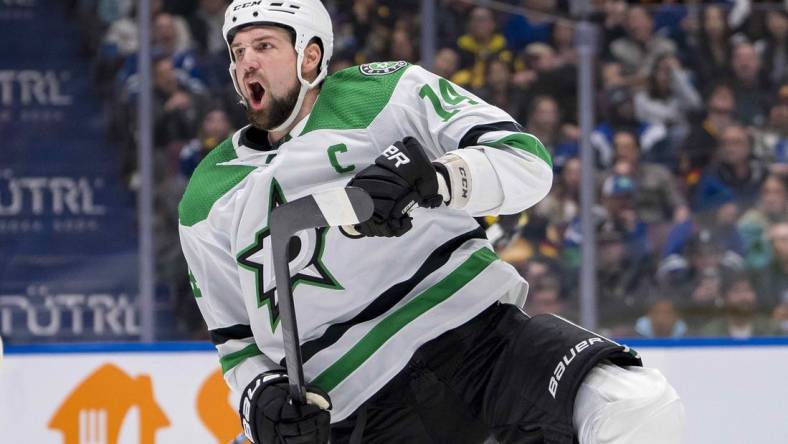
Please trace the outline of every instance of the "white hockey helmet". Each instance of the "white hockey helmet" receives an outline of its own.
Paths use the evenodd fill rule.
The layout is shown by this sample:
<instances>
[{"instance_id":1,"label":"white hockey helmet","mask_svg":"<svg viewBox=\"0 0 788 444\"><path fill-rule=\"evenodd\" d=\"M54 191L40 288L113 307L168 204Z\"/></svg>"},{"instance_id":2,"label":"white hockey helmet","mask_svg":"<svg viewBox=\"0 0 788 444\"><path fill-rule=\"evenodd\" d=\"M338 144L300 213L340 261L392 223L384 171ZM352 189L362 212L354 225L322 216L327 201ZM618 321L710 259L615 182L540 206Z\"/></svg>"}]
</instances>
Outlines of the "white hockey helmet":
<instances>
[{"instance_id":1,"label":"white hockey helmet","mask_svg":"<svg viewBox=\"0 0 788 444\"><path fill-rule=\"evenodd\" d=\"M270 130L280 131L292 123L302 106L305 93L319 84L327 75L329 61L333 51L333 33L331 19L327 10L320 0L233 0L226 10L222 32L230 53L231 61L229 71L236 91L244 106L248 106L242 92L235 73L235 62L231 47L233 34L241 28L257 24L270 24L281 25L292 29L295 33L294 47L297 54L296 66L298 79L301 85L301 90L296 104L290 115L282 125ZM303 78L301 70L305 48L314 37L320 39L323 49L322 59L318 75L312 82L308 82Z\"/></svg>"}]
</instances>

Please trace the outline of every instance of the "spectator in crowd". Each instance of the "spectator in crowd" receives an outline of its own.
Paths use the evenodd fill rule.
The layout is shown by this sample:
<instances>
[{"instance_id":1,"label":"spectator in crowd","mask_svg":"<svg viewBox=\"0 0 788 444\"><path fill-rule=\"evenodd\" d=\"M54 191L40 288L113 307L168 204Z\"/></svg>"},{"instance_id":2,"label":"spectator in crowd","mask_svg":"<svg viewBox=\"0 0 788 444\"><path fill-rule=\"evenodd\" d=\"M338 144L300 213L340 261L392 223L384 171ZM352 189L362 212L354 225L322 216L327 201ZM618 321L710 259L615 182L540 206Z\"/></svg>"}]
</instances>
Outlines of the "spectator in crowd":
<instances>
[{"instance_id":1,"label":"spectator in crowd","mask_svg":"<svg viewBox=\"0 0 788 444\"><path fill-rule=\"evenodd\" d=\"M198 8L194 12L187 20L197 49L204 55L221 53L223 56L227 50L221 31L224 19L224 13L228 2L224 0L199 0Z\"/></svg>"},{"instance_id":2,"label":"spectator in crowd","mask_svg":"<svg viewBox=\"0 0 788 444\"><path fill-rule=\"evenodd\" d=\"M617 39L610 44L610 51L615 59L621 62L626 74L636 74L638 78L645 80L658 57L668 54L674 54L676 50L675 44L670 40L654 33L652 17L644 7L634 6L627 11L625 27L626 31L626 36Z\"/></svg>"},{"instance_id":3,"label":"spectator in crowd","mask_svg":"<svg viewBox=\"0 0 788 444\"><path fill-rule=\"evenodd\" d=\"M531 316L548 313L556 314L564 317L568 314L567 303L563 297L560 279L555 275L548 275L536 281L529 287L529 294L524 309Z\"/></svg>"},{"instance_id":4,"label":"spectator in crowd","mask_svg":"<svg viewBox=\"0 0 788 444\"><path fill-rule=\"evenodd\" d=\"M732 87L727 83L721 82L713 85L709 90L703 115L692 125L689 134L679 149L679 159L678 172L686 188L694 187L699 180L703 169L711 163L718 143L718 139L723 129L735 123L734 115L736 104Z\"/></svg>"},{"instance_id":5,"label":"spectator in crowd","mask_svg":"<svg viewBox=\"0 0 788 444\"><path fill-rule=\"evenodd\" d=\"M688 46L688 38L687 34L695 25L695 18L686 5L679 2L662 2L655 10L653 14L653 19L655 32L668 38L676 44L679 52L685 53ZM694 14L697 10L692 11Z\"/></svg>"},{"instance_id":6,"label":"spectator in crowd","mask_svg":"<svg viewBox=\"0 0 788 444\"><path fill-rule=\"evenodd\" d=\"M556 14L557 0L521 0L519 4L528 11L528 15L513 14L508 19L504 27L504 34L509 48L515 52L519 51L528 45L535 42L548 43L551 38L553 23L547 16L539 13Z\"/></svg>"},{"instance_id":7,"label":"spectator in crowd","mask_svg":"<svg viewBox=\"0 0 788 444\"><path fill-rule=\"evenodd\" d=\"M168 13L163 12L154 16L152 35L152 52L156 58L166 57L171 59L173 66L183 75L188 76L190 81L197 82L204 84L204 78L197 61L196 54L192 51L190 38L178 35L176 17ZM137 54L127 56L125 63L118 74L118 81L122 88L134 89L137 81Z\"/></svg>"},{"instance_id":8,"label":"spectator in crowd","mask_svg":"<svg viewBox=\"0 0 788 444\"><path fill-rule=\"evenodd\" d=\"M731 61L731 67L733 74L733 88L737 104L735 114L738 120L749 125L763 125L765 121L765 115L770 93L770 83L763 67L762 58L751 43L743 41L734 45Z\"/></svg>"},{"instance_id":9,"label":"spectator in crowd","mask_svg":"<svg viewBox=\"0 0 788 444\"><path fill-rule=\"evenodd\" d=\"M757 43L760 48L759 52L763 55L764 69L769 80L773 84L777 84L788 80L788 9L779 10L777 9L766 11L766 34L764 38Z\"/></svg>"},{"instance_id":10,"label":"spectator in crowd","mask_svg":"<svg viewBox=\"0 0 788 444\"><path fill-rule=\"evenodd\" d=\"M154 141L157 146L163 147L173 142L184 142L192 138L199 128L198 124L205 109L207 98L204 90L179 72L174 65L173 60L168 57L161 57L155 61L153 66L154 88Z\"/></svg>"},{"instance_id":11,"label":"spectator in crowd","mask_svg":"<svg viewBox=\"0 0 788 444\"><path fill-rule=\"evenodd\" d=\"M550 96L557 101L559 107L566 116L575 116L576 112L577 70L576 66L569 64L561 64L553 48L545 43L532 43L525 48L522 57L525 69L513 77L514 84L525 90L527 97L525 105L530 106L531 101L537 96ZM520 115L526 114L521 111Z\"/></svg>"},{"instance_id":12,"label":"spectator in crowd","mask_svg":"<svg viewBox=\"0 0 788 444\"><path fill-rule=\"evenodd\" d=\"M728 77L730 73L729 62L731 55L730 32L728 28L726 14L721 5L708 5L701 11L701 24L697 33L691 40L690 46L691 50L690 64L696 75L696 83L700 85L707 85L721 77Z\"/></svg>"},{"instance_id":13,"label":"spectator in crowd","mask_svg":"<svg viewBox=\"0 0 788 444\"><path fill-rule=\"evenodd\" d=\"M757 197L759 189L767 174L767 170L764 164L752 156L751 142L746 130L743 126L734 124L724 128L720 136L715 160L704 171L694 192L693 201L693 209L699 211L717 206L726 201L733 199L744 209L751 207Z\"/></svg>"},{"instance_id":14,"label":"spectator in crowd","mask_svg":"<svg viewBox=\"0 0 788 444\"><path fill-rule=\"evenodd\" d=\"M772 256L769 241L769 232L772 225L783 220L788 220L788 176L770 174L761 187L759 198L755 206L743 214L737 223L739 232L744 243L746 253L745 262L748 269L759 269L765 267L771 260Z\"/></svg>"},{"instance_id":15,"label":"spectator in crowd","mask_svg":"<svg viewBox=\"0 0 788 444\"><path fill-rule=\"evenodd\" d=\"M754 150L755 156L767 163L771 172L777 174L788 175L788 82L782 84L777 91L776 98L769 111L768 123L762 128L753 128L753 136L755 140Z\"/></svg>"},{"instance_id":16,"label":"spectator in crowd","mask_svg":"<svg viewBox=\"0 0 788 444\"><path fill-rule=\"evenodd\" d=\"M771 261L763 268L755 273L756 278L755 280L759 296L765 306L772 307L788 303L788 219L785 219L772 225L769 230L770 245L772 252Z\"/></svg>"},{"instance_id":17,"label":"spectator in crowd","mask_svg":"<svg viewBox=\"0 0 788 444\"><path fill-rule=\"evenodd\" d=\"M714 319L700 329L700 334L704 336L720 336L741 339L772 334L773 330L767 319L757 312L757 300L755 291L752 283L746 274L734 273L723 276L722 291L724 303L723 307L724 317Z\"/></svg>"},{"instance_id":18,"label":"spectator in crowd","mask_svg":"<svg viewBox=\"0 0 788 444\"><path fill-rule=\"evenodd\" d=\"M126 14L112 22L102 36L96 60L95 68L97 87L102 94L111 97L113 91L117 89L116 83L116 75L122 69L132 71L123 75L123 81L136 70L136 60L132 62L128 59L136 57L139 46L137 15L137 2L130 2L128 8L122 7L117 8L117 12L126 11ZM182 44L190 42L191 38L187 23L182 17L172 16L177 41ZM152 0L150 5L152 20L164 11L163 0ZM116 0L101 3L114 3Z\"/></svg>"},{"instance_id":19,"label":"spectator in crowd","mask_svg":"<svg viewBox=\"0 0 788 444\"><path fill-rule=\"evenodd\" d=\"M648 309L647 314L637 319L635 325L635 332L641 336L651 338L678 338L686 336L688 331L688 325L680 316L671 298L658 298Z\"/></svg>"},{"instance_id":20,"label":"spectator in crowd","mask_svg":"<svg viewBox=\"0 0 788 444\"><path fill-rule=\"evenodd\" d=\"M611 175L620 175L628 177L633 181L636 189L634 206L639 218L649 225L649 243L658 251L662 246L669 230L673 223L679 223L688 219L690 212L685 199L678 187L676 179L667 168L657 163L641 161L639 147L635 135L628 131L618 131L614 137L614 144L616 155L616 161L611 171Z\"/></svg>"},{"instance_id":21,"label":"spectator in crowd","mask_svg":"<svg viewBox=\"0 0 788 444\"><path fill-rule=\"evenodd\" d=\"M575 24L569 20L563 19L557 19L552 27L551 43L555 50L559 66L563 66L564 64L577 65L577 51L575 45Z\"/></svg>"},{"instance_id":22,"label":"spectator in crowd","mask_svg":"<svg viewBox=\"0 0 788 444\"><path fill-rule=\"evenodd\" d=\"M601 304L606 307L604 323L609 327L630 327L633 316L643 312L642 297L647 287L646 271L649 249L647 237L647 226L638 218L634 208L635 185L628 176L610 176L602 183L601 206L595 209L595 217L598 246L597 265L597 277ZM577 218L570 223L565 234L563 258L569 266L575 269L580 266L578 250L583 241L581 221Z\"/></svg>"},{"instance_id":23,"label":"spectator in crowd","mask_svg":"<svg viewBox=\"0 0 788 444\"><path fill-rule=\"evenodd\" d=\"M363 63L369 61L378 61L384 59L388 52L391 33L393 32L392 25L394 19L389 8L385 5L379 4L374 0L353 0L350 17L350 28L353 32L353 41L356 47L356 63Z\"/></svg>"},{"instance_id":24,"label":"spectator in crowd","mask_svg":"<svg viewBox=\"0 0 788 444\"><path fill-rule=\"evenodd\" d=\"M711 270L718 274L743 270L744 245L735 224L738 213L737 206L732 201L720 206L715 212L697 213L687 220L673 226L669 232L662 250L661 259L657 272L657 277L660 284L675 289L679 292L686 293L697 284L698 279L705 273Z\"/></svg>"},{"instance_id":25,"label":"spectator in crowd","mask_svg":"<svg viewBox=\"0 0 788 444\"><path fill-rule=\"evenodd\" d=\"M537 252L532 255L525 260L517 261L512 264L519 272L523 276L531 282L545 282L549 283L551 279L559 279L560 291L563 295L573 282L572 276L567 275L563 267L563 263L556 258L543 255Z\"/></svg>"},{"instance_id":26,"label":"spectator in crowd","mask_svg":"<svg viewBox=\"0 0 788 444\"><path fill-rule=\"evenodd\" d=\"M629 7L626 0L602 0L601 7L593 9L591 13L591 19L598 24L602 31L600 36L602 47L607 52L603 55L609 58L609 49L612 42L627 35L625 28L627 13Z\"/></svg>"},{"instance_id":27,"label":"spectator in crowd","mask_svg":"<svg viewBox=\"0 0 788 444\"><path fill-rule=\"evenodd\" d=\"M618 88L627 86L627 80L623 74L623 68L620 62L612 61L606 61L601 64L600 74L601 84L601 93L603 98L608 91Z\"/></svg>"},{"instance_id":28,"label":"spectator in crowd","mask_svg":"<svg viewBox=\"0 0 788 444\"><path fill-rule=\"evenodd\" d=\"M199 163L210 151L231 134L232 130L227 113L221 109L212 109L206 113L202 120L198 136L183 146L179 155L181 176L185 179L184 182L189 179Z\"/></svg>"},{"instance_id":29,"label":"spectator in crowd","mask_svg":"<svg viewBox=\"0 0 788 444\"><path fill-rule=\"evenodd\" d=\"M492 59L487 64L487 71L485 75L486 81L484 86L476 90L475 93L484 100L502 109L511 115L520 122L524 122L524 119L519 118L518 113L523 106L522 104L524 97L522 92L511 82L512 74L510 63L497 59Z\"/></svg>"},{"instance_id":30,"label":"spectator in crowd","mask_svg":"<svg viewBox=\"0 0 788 444\"><path fill-rule=\"evenodd\" d=\"M160 56L153 61L153 128L154 143L161 161L166 163L165 170L177 173L177 151L181 144L192 138L196 131L208 98L202 85L186 76L176 69L171 58L166 56ZM124 174L131 174L136 168L136 150L135 144L137 99L139 85L135 82L130 84L123 96L118 98L119 105L113 109L112 121L115 132L125 144L124 155ZM129 182L134 183L132 175ZM168 155L174 151L174 156Z\"/></svg>"},{"instance_id":31,"label":"spectator in crowd","mask_svg":"<svg viewBox=\"0 0 788 444\"><path fill-rule=\"evenodd\" d=\"M788 335L788 303L784 303L774 308L772 315L772 320L773 330L775 334L784 336Z\"/></svg>"},{"instance_id":32,"label":"spectator in crowd","mask_svg":"<svg viewBox=\"0 0 788 444\"><path fill-rule=\"evenodd\" d=\"M459 69L459 55L453 48L445 47L437 51L434 58L432 71L436 74L446 79L453 81L455 75Z\"/></svg>"},{"instance_id":33,"label":"spectator in crowd","mask_svg":"<svg viewBox=\"0 0 788 444\"><path fill-rule=\"evenodd\" d=\"M458 84L475 89L483 86L485 82L485 74L488 62L496 58L508 62L512 62L512 54L506 47L506 40L503 35L496 31L496 23L494 15L490 9L483 7L475 7L471 12L468 21L468 33L459 37L457 44L460 57L461 70L456 74L455 79Z\"/></svg>"},{"instance_id":34,"label":"spectator in crowd","mask_svg":"<svg viewBox=\"0 0 788 444\"><path fill-rule=\"evenodd\" d=\"M665 55L657 58L648 79L647 88L637 93L634 99L636 117L641 121L664 125L668 130L671 149L686 137L689 131L688 114L700 111L703 103L699 94L691 82L687 71L683 69L677 57L670 55ZM670 158L674 157L671 150Z\"/></svg>"},{"instance_id":35,"label":"spectator in crowd","mask_svg":"<svg viewBox=\"0 0 788 444\"><path fill-rule=\"evenodd\" d=\"M635 184L629 176L611 175L602 182L601 199L603 208L602 221L599 227L599 232L608 232L621 233L628 244L629 252L637 259L642 259L648 251L648 245L646 236L647 226L639 217L635 209L635 201L634 196L636 191Z\"/></svg>"},{"instance_id":36,"label":"spectator in crowd","mask_svg":"<svg viewBox=\"0 0 788 444\"><path fill-rule=\"evenodd\" d=\"M579 209L579 192L581 173L581 168L580 159L576 157L570 157L565 162L559 173L550 193L541 201L536 206L534 211L537 215L546 219L559 230L561 237L563 237L563 232L570 223L577 218Z\"/></svg>"},{"instance_id":37,"label":"spectator in crowd","mask_svg":"<svg viewBox=\"0 0 788 444\"><path fill-rule=\"evenodd\" d=\"M641 148L643 157L647 158L653 156L659 159L658 153L662 152L667 139L667 131L664 125L645 122L638 120L635 114L634 103L631 90L627 87L617 87L607 92L603 115L604 119L598 123L591 136L591 143L596 152L598 165L604 168L610 168L615 158L613 143L613 137L616 131L629 131L638 136L638 143Z\"/></svg>"},{"instance_id":38,"label":"spectator in crowd","mask_svg":"<svg viewBox=\"0 0 788 444\"><path fill-rule=\"evenodd\" d=\"M470 12L474 5L471 0L440 0L439 10L441 11L441 19L437 22L438 45L441 47L453 47L456 45L458 36L462 35L467 30L467 19Z\"/></svg>"},{"instance_id":39,"label":"spectator in crowd","mask_svg":"<svg viewBox=\"0 0 788 444\"><path fill-rule=\"evenodd\" d=\"M137 2L132 2L127 15L111 23L103 38L103 48L100 57L118 57L122 59L136 53L139 47L137 16ZM191 37L188 25L185 19L177 15L172 17L175 39L180 50L190 47ZM151 17L155 19L159 14L164 13L164 0L151 0Z\"/></svg>"},{"instance_id":40,"label":"spectator in crowd","mask_svg":"<svg viewBox=\"0 0 788 444\"><path fill-rule=\"evenodd\" d=\"M403 29L398 29L393 32L391 36L391 41L389 49L389 60L402 60L411 63L416 63L418 58L417 50L414 45L415 43L411 36Z\"/></svg>"},{"instance_id":41,"label":"spectator in crowd","mask_svg":"<svg viewBox=\"0 0 788 444\"><path fill-rule=\"evenodd\" d=\"M597 235L597 260L596 267L597 291L600 307L606 307L600 314L600 324L607 329L608 334L619 336L632 334L632 320L646 309L644 301L648 292L648 283L646 268L646 255L638 256L636 252L630 251L631 243L626 240L627 234L610 226L603 225Z\"/></svg>"},{"instance_id":42,"label":"spectator in crowd","mask_svg":"<svg viewBox=\"0 0 788 444\"><path fill-rule=\"evenodd\" d=\"M224 0L200 0L197 9L188 16L188 22L193 40L201 76L212 89L218 89L227 82L228 75L226 66L227 48L221 33L224 17L224 12L228 2Z\"/></svg>"},{"instance_id":43,"label":"spectator in crowd","mask_svg":"<svg viewBox=\"0 0 788 444\"><path fill-rule=\"evenodd\" d=\"M687 287L666 287L682 298L677 304L683 314L684 318L688 325L690 334L697 335L698 331L712 320L720 317L723 304L722 291L722 273L736 273L740 270L732 270L720 265L703 268L692 280L687 283ZM717 250L709 245L699 247L709 251L694 250L691 254L695 255L694 261L711 263L713 260L712 255L717 254Z\"/></svg>"},{"instance_id":44,"label":"spectator in crowd","mask_svg":"<svg viewBox=\"0 0 788 444\"><path fill-rule=\"evenodd\" d=\"M561 114L558 104L552 96L542 95L534 98L531 102L526 115L522 118L518 120L524 123L527 131L537 137L542 143L551 153L555 153L555 147L562 141L560 132Z\"/></svg>"}]
</instances>

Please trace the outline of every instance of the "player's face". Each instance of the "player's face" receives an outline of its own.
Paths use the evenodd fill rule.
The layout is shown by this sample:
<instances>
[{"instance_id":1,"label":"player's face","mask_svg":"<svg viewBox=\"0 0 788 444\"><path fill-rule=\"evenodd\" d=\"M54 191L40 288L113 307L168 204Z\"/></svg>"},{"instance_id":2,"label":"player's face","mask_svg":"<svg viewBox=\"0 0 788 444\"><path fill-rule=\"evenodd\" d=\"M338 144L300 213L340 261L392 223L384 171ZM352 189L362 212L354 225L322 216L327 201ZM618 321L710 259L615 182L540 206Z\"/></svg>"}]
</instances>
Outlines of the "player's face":
<instances>
[{"instance_id":1,"label":"player's face","mask_svg":"<svg viewBox=\"0 0 788 444\"><path fill-rule=\"evenodd\" d=\"M257 26L239 31L234 37L231 47L235 61L235 73L242 93L248 104L247 114L251 123L258 128L265 129L275 128L285 121L295 105L299 91L299 84L297 80L296 65L297 56L288 32L282 28L270 26Z\"/></svg>"}]
</instances>

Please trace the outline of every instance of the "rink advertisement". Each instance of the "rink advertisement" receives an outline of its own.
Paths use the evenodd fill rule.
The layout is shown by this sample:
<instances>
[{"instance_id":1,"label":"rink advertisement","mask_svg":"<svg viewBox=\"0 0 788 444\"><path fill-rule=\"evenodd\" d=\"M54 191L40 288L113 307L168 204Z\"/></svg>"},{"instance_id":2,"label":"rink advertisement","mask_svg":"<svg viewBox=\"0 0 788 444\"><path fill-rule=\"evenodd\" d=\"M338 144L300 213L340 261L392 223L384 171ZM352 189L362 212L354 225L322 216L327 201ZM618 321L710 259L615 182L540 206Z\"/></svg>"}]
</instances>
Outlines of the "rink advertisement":
<instances>
[{"instance_id":1,"label":"rink advertisement","mask_svg":"<svg viewBox=\"0 0 788 444\"><path fill-rule=\"evenodd\" d=\"M122 182L121 150L106 133L106 118L93 84L90 62L80 45L81 37L73 20L69 20L63 7L53 7L52 1L0 1L0 24L3 28L3 43L0 47L0 146L0 272L0 333L11 343L42 342L57 336L61 340L81 338L85 340L132 339L137 337L137 314L133 308L137 277L136 235L134 197ZM40 29L47 29L47 45L41 45Z\"/></svg>"},{"instance_id":2,"label":"rink advertisement","mask_svg":"<svg viewBox=\"0 0 788 444\"><path fill-rule=\"evenodd\" d=\"M222 377L215 354L203 351L192 352L182 350L177 352L56 354L52 355L8 355L0 375L0 442L19 443L28 442L60 444L80 443L101 444L212 443L227 444L240 433L239 420L229 390Z\"/></svg>"},{"instance_id":3,"label":"rink advertisement","mask_svg":"<svg viewBox=\"0 0 788 444\"><path fill-rule=\"evenodd\" d=\"M8 347L0 373L0 443L80 444L160 444L178 443L227 444L241 431L236 411L237 399L229 391L221 376L216 355L211 345L200 343L166 343L162 344L67 345ZM788 424L785 420L785 401L788 397L788 384L781 383L788 372L788 338L760 338L749 340L713 339L670 341L626 341L640 352L646 365L660 369L681 396L687 412L688 430L687 444L783 444L788 442Z\"/></svg>"}]
</instances>

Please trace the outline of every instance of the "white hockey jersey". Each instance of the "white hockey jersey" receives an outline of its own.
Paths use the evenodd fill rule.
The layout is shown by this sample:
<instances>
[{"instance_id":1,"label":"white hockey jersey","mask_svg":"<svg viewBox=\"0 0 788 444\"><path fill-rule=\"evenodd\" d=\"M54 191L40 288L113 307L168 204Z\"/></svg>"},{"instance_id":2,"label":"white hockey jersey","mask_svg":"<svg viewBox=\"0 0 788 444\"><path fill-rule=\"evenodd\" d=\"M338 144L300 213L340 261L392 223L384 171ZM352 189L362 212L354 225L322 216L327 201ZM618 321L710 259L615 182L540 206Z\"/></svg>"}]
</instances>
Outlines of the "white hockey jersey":
<instances>
[{"instance_id":1,"label":"white hockey jersey","mask_svg":"<svg viewBox=\"0 0 788 444\"><path fill-rule=\"evenodd\" d=\"M418 139L433 159L456 149L470 165L473 184L468 211L443 208L413 210L413 228L400 238L353 238L337 228L313 230L299 234L298 242L291 242L290 270L306 380L328 391L333 403L332 422L343 420L402 369L420 345L467 321L507 294L527 291L527 285L514 268L498 259L472 215L520 212L545 197L552 182L551 158L537 138L524 133L508 114L444 79L406 62L382 62L348 68L327 78L312 111L278 146L262 150L251 141L256 130L245 127L210 152L197 168L179 205L180 237L195 296L217 349L227 383L238 392L258 373L282 366L284 355L273 269L271 264L268 216L274 206L318 191L345 186L355 173L369 165L388 145L409 135Z\"/></svg>"}]
</instances>

